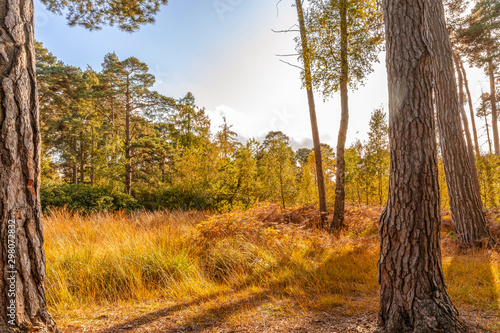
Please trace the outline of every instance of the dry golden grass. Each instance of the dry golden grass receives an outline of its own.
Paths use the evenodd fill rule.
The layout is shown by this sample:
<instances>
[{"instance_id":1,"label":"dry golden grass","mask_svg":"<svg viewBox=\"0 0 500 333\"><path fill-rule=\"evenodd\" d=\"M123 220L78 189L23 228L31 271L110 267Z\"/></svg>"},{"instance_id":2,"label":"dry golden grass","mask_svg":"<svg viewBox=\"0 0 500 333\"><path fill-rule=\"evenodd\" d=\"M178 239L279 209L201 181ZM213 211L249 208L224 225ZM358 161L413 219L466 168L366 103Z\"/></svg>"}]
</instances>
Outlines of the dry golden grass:
<instances>
[{"instance_id":1,"label":"dry golden grass","mask_svg":"<svg viewBox=\"0 0 500 333\"><path fill-rule=\"evenodd\" d=\"M349 228L337 237L310 227L316 225L314 210L302 208L282 213L274 206L261 205L245 212L235 211L220 215L211 216L198 212L139 212L128 215L122 212L83 216L62 210L52 211L45 218L47 269L47 296L50 307L62 328L81 327L106 327L170 307L175 308L180 319L178 325L192 325L214 321L233 323L254 321L263 315L293 314L310 311L339 311L346 315L377 312L378 305L377 261L378 255L377 221L381 209L369 207L349 207L346 215ZM485 313L492 318L488 323L492 329L498 326L500 275L499 255L495 251L462 253L453 245L445 245L443 253L443 265L449 292L457 307ZM446 244L453 244L453 240L447 239Z\"/></svg>"}]
</instances>

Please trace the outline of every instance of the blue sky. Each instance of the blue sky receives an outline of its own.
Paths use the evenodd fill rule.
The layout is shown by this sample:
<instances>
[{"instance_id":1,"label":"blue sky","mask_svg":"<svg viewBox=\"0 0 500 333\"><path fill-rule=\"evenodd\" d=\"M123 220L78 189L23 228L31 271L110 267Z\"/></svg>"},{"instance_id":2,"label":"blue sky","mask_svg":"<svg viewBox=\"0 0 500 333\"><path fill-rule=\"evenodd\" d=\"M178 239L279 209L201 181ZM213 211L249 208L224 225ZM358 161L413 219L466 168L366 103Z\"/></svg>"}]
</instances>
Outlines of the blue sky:
<instances>
[{"instance_id":1,"label":"blue sky","mask_svg":"<svg viewBox=\"0 0 500 333\"><path fill-rule=\"evenodd\" d=\"M294 147L311 146L311 131L305 90L301 89L300 70L281 63L276 54L295 53L294 48L293 34L275 34L270 29L286 29L296 23L296 12L291 0L282 0L278 16L275 0L170 0L157 17L154 25L143 26L139 31L131 34L107 27L99 31L90 32L80 27L68 27L65 18L48 12L41 3L35 0L35 37L63 62L84 68L88 65L99 70L105 53L115 51L121 60L133 55L148 64L151 73L157 77L156 89L165 95L177 98L183 96L189 91L193 92L199 106L205 106L215 128L220 125L223 115L242 138L262 138L269 130L282 130L294 140ZM369 76L365 86L350 94L350 123L347 142L351 143L357 138L366 139L370 114L373 109L387 103L386 73L382 55L381 62L375 66L375 72ZM335 147L340 117L340 101L338 97L324 103L316 93L318 120L322 141ZM478 98L482 88L487 91L488 83L477 83L484 78L479 70L470 72L473 95Z\"/></svg>"}]
</instances>

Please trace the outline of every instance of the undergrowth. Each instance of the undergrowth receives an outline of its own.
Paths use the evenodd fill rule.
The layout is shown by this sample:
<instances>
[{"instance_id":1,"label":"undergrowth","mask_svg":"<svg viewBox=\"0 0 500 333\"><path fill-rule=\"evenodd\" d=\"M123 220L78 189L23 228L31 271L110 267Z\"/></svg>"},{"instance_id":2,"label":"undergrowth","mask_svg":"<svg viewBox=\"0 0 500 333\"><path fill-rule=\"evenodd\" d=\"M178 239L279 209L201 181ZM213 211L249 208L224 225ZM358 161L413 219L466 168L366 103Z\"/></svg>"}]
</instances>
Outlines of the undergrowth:
<instances>
[{"instance_id":1,"label":"undergrowth","mask_svg":"<svg viewBox=\"0 0 500 333\"><path fill-rule=\"evenodd\" d=\"M54 313L59 316L87 306L162 299L173 302L181 302L224 297L230 292L239 292L252 297L269 297L286 301L302 309L325 310L340 308L347 312L375 312L378 307L378 288L377 275L378 245L377 224L381 209L366 207L349 207L346 214L347 229L335 237L313 227L318 224L315 210L309 207L283 212L275 206L261 205L246 211L237 211L211 216L201 212L139 212L128 214L121 212L86 215L72 214L64 210L51 210L44 220L46 236L47 278L46 286L48 303ZM448 290L455 304L477 310L498 312L499 304L500 272L499 257L496 252L462 252L444 242L443 265Z\"/></svg>"}]
</instances>

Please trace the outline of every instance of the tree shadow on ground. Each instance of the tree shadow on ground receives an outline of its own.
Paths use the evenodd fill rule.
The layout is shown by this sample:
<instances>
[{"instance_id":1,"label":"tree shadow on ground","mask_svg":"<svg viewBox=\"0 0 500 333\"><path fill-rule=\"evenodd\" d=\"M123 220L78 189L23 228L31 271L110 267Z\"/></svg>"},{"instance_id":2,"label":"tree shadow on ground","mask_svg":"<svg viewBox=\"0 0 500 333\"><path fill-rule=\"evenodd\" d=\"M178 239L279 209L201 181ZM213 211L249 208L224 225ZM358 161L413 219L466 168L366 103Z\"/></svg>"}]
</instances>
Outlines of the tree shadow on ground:
<instances>
[{"instance_id":1,"label":"tree shadow on ground","mask_svg":"<svg viewBox=\"0 0 500 333\"><path fill-rule=\"evenodd\" d=\"M192 332L205 331L207 328L224 325L231 316L256 309L276 299L285 300L291 300L295 297L290 291L289 287L301 288L302 297L315 298L319 297L320 290L313 281L306 282L309 277L314 275L315 271L322 270L329 270L334 271L344 263L352 259L357 250L353 249L340 254L331 254L323 263L313 270L307 271L306 267L298 267L268 284L263 288L255 292L250 291L253 286L258 287L258 277L252 275L229 291L215 293L192 301L178 304L150 313L102 330L98 333L110 333L132 331L138 331L155 322L161 322L170 320L170 324L176 327L162 329L150 327L146 332L164 332L184 330ZM325 294L339 294L339 300L345 297L341 294L345 290L345 281L331 281L329 290L325 290ZM184 316L177 322L169 318L184 310L198 310L197 306L208 305L205 303L213 303L196 313ZM363 288L358 292L365 292L367 288ZM353 292L354 287L348 292Z\"/></svg>"},{"instance_id":2,"label":"tree shadow on ground","mask_svg":"<svg viewBox=\"0 0 500 333\"><path fill-rule=\"evenodd\" d=\"M496 252L483 249L470 249L466 250L455 247L456 248L446 250L445 256L453 258L444 264L444 274L447 290L454 304L459 310L462 319L469 328L471 332L484 332L484 328L493 329L496 331L500 328L500 317L499 308L500 300L499 287L496 282L500 280L500 266L498 260L500 255ZM497 323L491 328L491 317L496 318Z\"/></svg>"}]
</instances>

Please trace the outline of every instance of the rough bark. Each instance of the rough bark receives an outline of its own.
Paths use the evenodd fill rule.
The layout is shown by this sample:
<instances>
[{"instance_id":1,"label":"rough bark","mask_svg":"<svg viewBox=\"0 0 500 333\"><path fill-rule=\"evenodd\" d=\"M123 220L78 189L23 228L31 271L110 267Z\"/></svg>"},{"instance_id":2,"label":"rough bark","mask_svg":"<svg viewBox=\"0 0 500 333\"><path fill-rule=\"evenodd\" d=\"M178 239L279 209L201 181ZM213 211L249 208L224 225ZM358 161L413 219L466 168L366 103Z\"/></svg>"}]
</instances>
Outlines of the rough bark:
<instances>
[{"instance_id":1,"label":"rough bark","mask_svg":"<svg viewBox=\"0 0 500 333\"><path fill-rule=\"evenodd\" d=\"M341 67L340 86L341 108L341 119L337 143L336 168L336 181L335 198L333 219L330 228L331 231L343 229L344 225L345 193L345 145L348 127L349 116L348 103L348 41L347 18L347 0L340 0L340 14L341 22L340 26L341 42Z\"/></svg>"},{"instance_id":2,"label":"rough bark","mask_svg":"<svg viewBox=\"0 0 500 333\"><path fill-rule=\"evenodd\" d=\"M471 175L473 180L476 193L479 198L481 198L479 182L477 171L475 158L474 151L474 147L469 127L469 124L464 105L464 84L462 72L460 66L460 62L458 57L455 53L454 56L455 68L458 75L459 97L459 107L466 139L467 143L467 149L469 157L471 168Z\"/></svg>"},{"instance_id":3,"label":"rough bark","mask_svg":"<svg viewBox=\"0 0 500 333\"><path fill-rule=\"evenodd\" d=\"M433 98L432 62L425 25L434 24L429 19L429 4L436 5L438 0L403 0L399 1L383 0L386 31L387 66L389 85L389 100L391 167L388 204L380 219L381 247L379 265L380 301L380 331L385 333L418 332L466 332L458 320L458 313L447 294L442 272L439 228L440 224L440 208Z\"/></svg>"},{"instance_id":4,"label":"rough bark","mask_svg":"<svg viewBox=\"0 0 500 333\"><path fill-rule=\"evenodd\" d=\"M473 131L474 140L474 144L476 156L480 157L480 147L478 139L477 129L475 121L475 116L474 111L471 94L470 91L466 72L462 62L460 58L459 59L458 57L460 70L461 70L467 95L468 102L471 122Z\"/></svg>"},{"instance_id":5,"label":"rough bark","mask_svg":"<svg viewBox=\"0 0 500 333\"><path fill-rule=\"evenodd\" d=\"M443 6L441 1L431 0L426 0L425 6L426 18L426 45L431 55L434 90L441 147L453 221L455 225L459 241L466 246L480 245L490 241L490 235L485 216L484 217L480 196L475 187L472 166L467 150L460 118L460 109L453 60L453 52L447 32Z\"/></svg>"},{"instance_id":6,"label":"rough bark","mask_svg":"<svg viewBox=\"0 0 500 333\"><path fill-rule=\"evenodd\" d=\"M321 217L321 223L323 227L325 225L327 214L326 195L324 181L324 175L323 170L321 148L318 127L316 113L314 97L312 86L311 64L306 30L304 17L301 0L296 0L296 5L299 22L302 50L304 65L304 70L307 93L310 117L312 132L314 147L317 181L319 201L319 205Z\"/></svg>"},{"instance_id":7,"label":"rough bark","mask_svg":"<svg viewBox=\"0 0 500 333\"><path fill-rule=\"evenodd\" d=\"M33 5L32 0L3 0L0 7L0 30L2 39L1 44L6 53L0 57L0 230L1 247L0 266L3 273L0 278L0 332L56 332L55 324L47 309L44 289L45 271L45 257L43 246L44 242L41 209L39 198L40 184L40 157L41 143L34 49ZM15 300L15 309L8 309ZM7 312L15 314L9 317ZM14 257L8 257L14 252ZM14 321L8 322L15 317Z\"/></svg>"}]
</instances>

